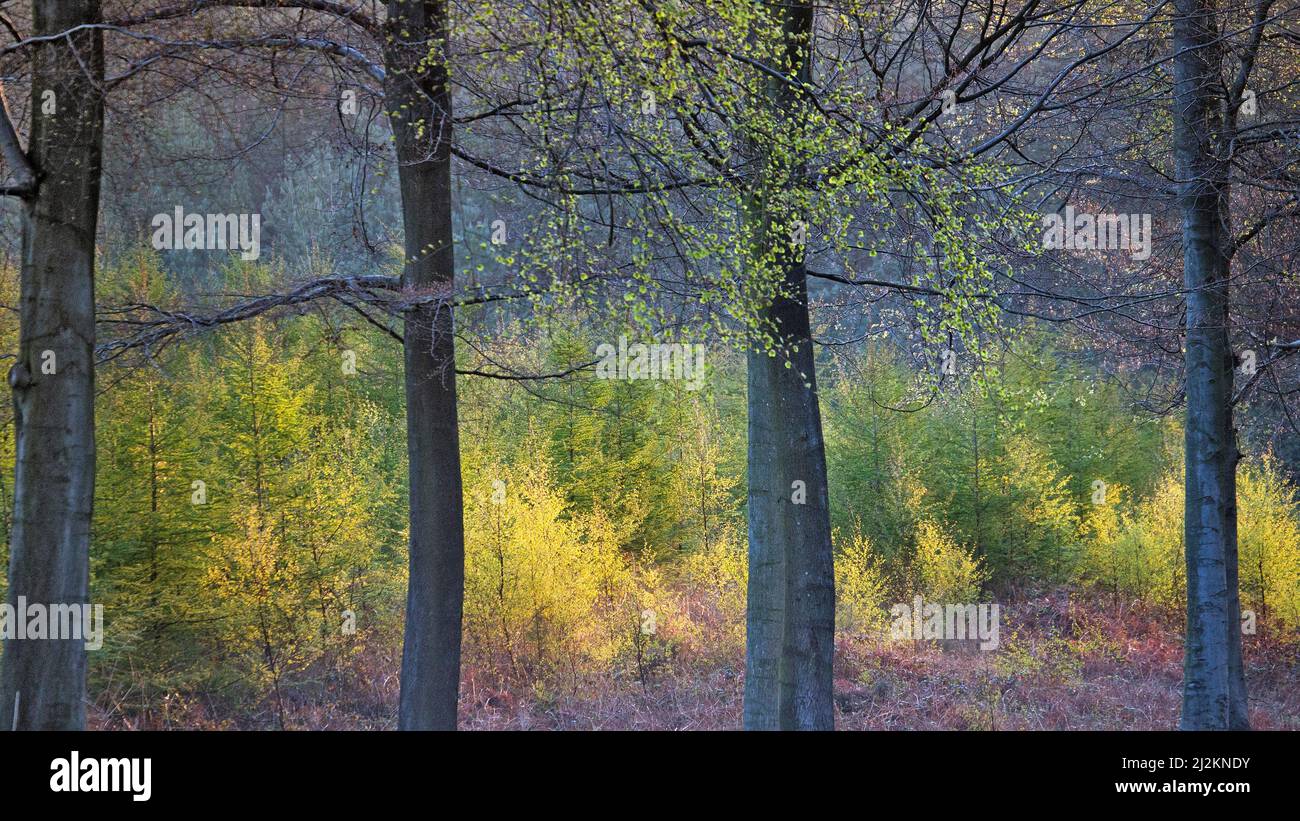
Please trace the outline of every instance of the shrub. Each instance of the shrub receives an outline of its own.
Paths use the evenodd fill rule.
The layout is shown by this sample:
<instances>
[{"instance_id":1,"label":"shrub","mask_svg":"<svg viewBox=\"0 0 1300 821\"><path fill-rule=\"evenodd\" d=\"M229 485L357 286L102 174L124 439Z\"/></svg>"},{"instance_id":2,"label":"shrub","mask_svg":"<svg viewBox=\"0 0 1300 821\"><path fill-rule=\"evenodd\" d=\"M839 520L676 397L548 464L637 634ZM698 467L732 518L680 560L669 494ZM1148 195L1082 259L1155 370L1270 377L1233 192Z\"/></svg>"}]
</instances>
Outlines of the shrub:
<instances>
[{"instance_id":1,"label":"shrub","mask_svg":"<svg viewBox=\"0 0 1300 821\"><path fill-rule=\"evenodd\" d=\"M884 562L876 553L869 539L856 526L851 536L837 549L835 557L836 614L836 632L860 635L882 632L888 622L889 587L887 583Z\"/></svg>"},{"instance_id":2,"label":"shrub","mask_svg":"<svg viewBox=\"0 0 1300 821\"><path fill-rule=\"evenodd\" d=\"M1184 489L1181 471L1171 471L1161 479L1151 497L1136 505L1131 512L1120 512L1120 505L1094 513L1091 520L1093 535L1087 554L1087 576L1112 592L1138 598L1172 609L1181 608L1185 602L1184 517ZM1238 566L1242 608L1255 610L1261 618L1274 620L1288 630L1300 626L1300 509L1295 501L1294 490L1284 479L1274 459L1267 457L1243 464L1238 475Z\"/></svg>"},{"instance_id":3,"label":"shrub","mask_svg":"<svg viewBox=\"0 0 1300 821\"><path fill-rule=\"evenodd\" d=\"M1243 608L1255 609L1261 619L1272 619L1289 631L1300 627L1300 512L1293 491L1284 478L1275 459L1267 455L1262 460L1244 465L1238 476L1239 535L1239 582Z\"/></svg>"},{"instance_id":4,"label":"shrub","mask_svg":"<svg viewBox=\"0 0 1300 821\"><path fill-rule=\"evenodd\" d=\"M912 567L917 592L930 601L951 603L972 602L978 599L981 586L988 578L981 561L939 524L929 519L918 522L915 537L916 545Z\"/></svg>"},{"instance_id":5,"label":"shrub","mask_svg":"<svg viewBox=\"0 0 1300 821\"><path fill-rule=\"evenodd\" d=\"M734 658L744 652L746 603L748 575L748 559L744 543L729 529L705 547L687 554L676 563L675 585L681 592L687 615L698 631L692 641L702 650L710 650L722 657ZM709 636L703 635L706 627L711 628Z\"/></svg>"},{"instance_id":6,"label":"shrub","mask_svg":"<svg viewBox=\"0 0 1300 821\"><path fill-rule=\"evenodd\" d=\"M484 472L504 485L485 482L467 498L465 621L470 653L509 676L540 684L562 670L574 678L614 659L631 636L628 626L640 612L634 575L608 519L597 513L575 517L568 515L559 492L551 485L549 465L539 459L514 470L501 467Z\"/></svg>"}]
</instances>

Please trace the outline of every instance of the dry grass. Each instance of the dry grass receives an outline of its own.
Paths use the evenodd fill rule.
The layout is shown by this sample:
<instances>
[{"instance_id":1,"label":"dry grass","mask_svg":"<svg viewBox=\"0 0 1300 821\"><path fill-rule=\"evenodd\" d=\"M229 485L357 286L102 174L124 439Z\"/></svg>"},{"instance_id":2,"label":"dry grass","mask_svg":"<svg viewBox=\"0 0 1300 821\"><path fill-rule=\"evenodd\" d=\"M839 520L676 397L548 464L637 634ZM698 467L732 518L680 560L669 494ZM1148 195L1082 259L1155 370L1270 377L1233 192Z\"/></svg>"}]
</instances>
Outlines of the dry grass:
<instances>
[{"instance_id":1,"label":"dry grass","mask_svg":"<svg viewBox=\"0 0 1300 821\"><path fill-rule=\"evenodd\" d=\"M933 642L890 642L843 636L838 639L835 666L836 727L847 730L1045 730L1176 729L1181 691L1181 619L1143 605L1061 591L1004 605L1000 648L990 652L944 648ZM643 679L635 666L603 675L586 675L546 684L502 681L498 670L464 669L460 727L478 730L691 730L734 729L740 727L743 684L743 651L729 638L726 647L708 647L708 636L735 636L715 610L701 606L691 612L709 614L669 659L652 667ZM376 647L358 654L345 666L291 688L284 696L290 727L300 729L392 729L395 725L400 654ZM1256 729L1300 729L1300 646L1265 635L1244 637L1252 722ZM269 698L236 717L219 717L211 706L178 697L169 715L153 709L148 719L126 719L122 711L97 710L93 724L106 729L161 727L278 727L276 704Z\"/></svg>"}]
</instances>

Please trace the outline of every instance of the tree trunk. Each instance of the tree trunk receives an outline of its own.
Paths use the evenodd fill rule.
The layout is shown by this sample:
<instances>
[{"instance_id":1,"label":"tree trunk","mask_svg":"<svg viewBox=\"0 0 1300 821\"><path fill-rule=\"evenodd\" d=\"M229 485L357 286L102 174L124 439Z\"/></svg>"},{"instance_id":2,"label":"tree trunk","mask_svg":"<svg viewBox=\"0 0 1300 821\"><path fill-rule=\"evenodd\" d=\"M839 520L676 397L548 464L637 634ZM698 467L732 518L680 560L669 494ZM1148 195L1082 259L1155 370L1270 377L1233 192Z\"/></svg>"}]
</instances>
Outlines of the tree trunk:
<instances>
[{"instance_id":1,"label":"tree trunk","mask_svg":"<svg viewBox=\"0 0 1300 821\"><path fill-rule=\"evenodd\" d=\"M89 547L95 469L94 416L94 272L103 126L101 34L86 30L66 38L53 39L33 49L32 100L33 120L28 156L37 178L37 188L23 199L19 352L9 375L15 410L16 457L13 523L10 546L8 603L16 608L20 596L29 605L88 605ZM85 729L86 652L82 638L7 640L0 670L0 727L7 729ZM50 35L99 19L99 0L43 0L33 3L34 35Z\"/></svg>"},{"instance_id":2,"label":"tree trunk","mask_svg":"<svg viewBox=\"0 0 1300 821\"><path fill-rule=\"evenodd\" d=\"M748 510L749 572L747 619L747 664L744 711L745 729L833 729L832 672L834 621L834 591L825 456L808 319L805 275L802 266L792 266L787 282L798 296L778 299L767 314L787 332L783 341L789 348L774 357L759 349L748 354Z\"/></svg>"},{"instance_id":3,"label":"tree trunk","mask_svg":"<svg viewBox=\"0 0 1300 821\"><path fill-rule=\"evenodd\" d=\"M762 312L777 340L776 357L757 346L748 353L748 512L749 574L747 606L747 658L743 721L746 729L833 729L834 587L825 456L807 304L807 280L802 250L778 253L782 270L780 293ZM811 58L806 45L813 26L812 6L801 3L771 7L785 35L792 65L801 66L799 78L807 79ZM774 214L768 201L762 199L753 217L763 222L758 235L768 247L789 248L786 215ZM775 111L789 112L796 108L797 99L787 83L775 82L770 86Z\"/></svg>"},{"instance_id":4,"label":"tree trunk","mask_svg":"<svg viewBox=\"0 0 1300 821\"><path fill-rule=\"evenodd\" d=\"M1182 728L1187 729L1248 729L1246 692L1241 654L1235 473L1238 459L1232 405L1234 359L1229 340L1228 165L1223 104L1225 93L1220 77L1220 50L1214 6L1209 0L1178 0L1175 24L1174 149L1182 217L1186 308L1185 381L1187 402L1185 436L1185 545L1187 597Z\"/></svg>"},{"instance_id":5,"label":"tree trunk","mask_svg":"<svg viewBox=\"0 0 1300 821\"><path fill-rule=\"evenodd\" d=\"M405 319L404 345L409 473L409 574L398 722L400 730L456 729L459 684L464 576L463 512L454 363L453 319L450 305L424 304L409 310ZM388 11L386 101L396 141L405 236L404 286L414 295L451 295L454 273L451 204L451 104L444 53L448 24L445 0L389 0Z\"/></svg>"}]
</instances>

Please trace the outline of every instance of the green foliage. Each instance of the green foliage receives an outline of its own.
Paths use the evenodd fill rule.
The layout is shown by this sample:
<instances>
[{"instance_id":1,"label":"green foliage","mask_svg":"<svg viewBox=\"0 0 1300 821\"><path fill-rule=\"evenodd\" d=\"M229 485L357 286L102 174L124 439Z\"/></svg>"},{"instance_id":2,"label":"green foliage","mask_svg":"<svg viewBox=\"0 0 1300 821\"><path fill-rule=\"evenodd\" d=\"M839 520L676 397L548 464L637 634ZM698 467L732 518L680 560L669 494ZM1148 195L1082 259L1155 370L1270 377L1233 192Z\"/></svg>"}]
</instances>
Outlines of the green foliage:
<instances>
[{"instance_id":1,"label":"green foliage","mask_svg":"<svg viewBox=\"0 0 1300 821\"><path fill-rule=\"evenodd\" d=\"M405 580L405 451L401 350L347 312L322 312L238 324L140 362L125 359L101 367L97 415L98 473L92 556L92 599L106 606L106 646L91 655L92 690L102 706L127 720L167 725L179 705L202 703L218 721L250 699L259 706L246 722L296 724L293 693L332 682L368 650L394 659L400 640ZM466 670L552 696L600 675L650 684L666 662L684 654L730 666L743 655L747 561L744 537L744 378L739 356L710 352L710 377L698 391L669 382L597 379L588 371L525 385L494 379L461 379L461 423L467 535ZM936 391L909 348L881 340L829 367L823 395L836 537L837 628L843 636L877 635L894 600L977 601L989 592L1088 581L1113 594L1175 609L1183 605L1182 488L1174 424L1142 421L1084 361L1027 333L975 382L963 378ZM1300 622L1300 512L1279 464L1269 458L1243 463L1239 474L1241 599L1266 625L1294 631ZM609 330L564 310L552 312L545 327L505 323L489 334L495 356L537 372L558 371L588 358ZM167 305L178 298L151 254L127 255L99 276L108 302ZM236 291L257 291L274 272L238 264L224 273ZM0 450L12 461L11 426L5 425ZM6 534L11 501L0 483Z\"/></svg>"},{"instance_id":2,"label":"green foliage","mask_svg":"<svg viewBox=\"0 0 1300 821\"><path fill-rule=\"evenodd\" d=\"M835 523L842 528L860 520L870 541L895 562L906 562L904 547L921 519L944 523L983 560L991 584L998 589L1059 584L1077 576L1087 534L1084 522L1092 507L1092 482L1098 480L1148 492L1171 458L1163 447L1167 430L1133 415L1116 389L1096 377L1083 365L1054 350L1040 335L1026 334L996 364L990 363L980 383L962 380L950 390L932 390L898 349L876 344L840 366L827 394L828 465Z\"/></svg>"},{"instance_id":3,"label":"green foliage","mask_svg":"<svg viewBox=\"0 0 1300 821\"><path fill-rule=\"evenodd\" d=\"M401 498L400 424L373 400L350 390L327 326L307 318L283 324L259 320L235 326L181 353L170 352L141 367L107 366L101 374L97 435L99 455L92 557L92 599L106 604L105 650L92 654L92 675L105 686L132 688L145 706L174 692L210 689L273 696L280 723L285 721L280 695L285 679L305 680L338 665L395 613L403 568ZM103 289L122 303L166 304L170 296L150 258L137 256L102 273ZM265 272L243 268L230 275L257 278Z\"/></svg>"}]
</instances>

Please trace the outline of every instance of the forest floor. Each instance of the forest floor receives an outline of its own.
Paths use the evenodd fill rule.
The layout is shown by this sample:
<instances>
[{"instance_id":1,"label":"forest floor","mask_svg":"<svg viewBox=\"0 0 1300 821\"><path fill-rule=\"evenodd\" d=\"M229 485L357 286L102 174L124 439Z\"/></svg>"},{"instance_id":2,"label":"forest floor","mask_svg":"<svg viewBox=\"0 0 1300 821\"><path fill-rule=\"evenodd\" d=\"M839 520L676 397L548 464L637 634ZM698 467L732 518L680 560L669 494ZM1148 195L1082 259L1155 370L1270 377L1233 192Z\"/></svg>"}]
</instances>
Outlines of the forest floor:
<instances>
[{"instance_id":1,"label":"forest floor","mask_svg":"<svg viewBox=\"0 0 1300 821\"><path fill-rule=\"evenodd\" d=\"M937 642L886 642L840 638L835 660L836 727L845 730L1154 730L1178 728L1182 682L1182 622L1139 605L1113 604L1109 599L1075 600L1063 592L1011 604L1004 613L1001 645L996 651L946 650ZM567 694L541 704L527 699L511 703L499 697L472 700L463 708L462 727L477 729L639 729L678 730L739 728L742 710L743 658L733 664L706 669L668 669L639 685L612 691ZM1244 637L1252 728L1300 730L1300 645L1273 641L1260 635Z\"/></svg>"},{"instance_id":2,"label":"forest floor","mask_svg":"<svg viewBox=\"0 0 1300 821\"><path fill-rule=\"evenodd\" d=\"M1141 605L1061 591L1004 606L999 647L991 651L943 647L940 642L885 641L839 637L835 662L836 727L847 730L1154 730L1178 728L1182 676L1182 619ZM536 686L483 686L487 673L468 664L462 675L461 728L480 730L709 730L741 727L744 653L735 647L731 653L660 659L620 678L591 677L546 689ZM328 684L286 688L282 694L287 726L294 729L393 729L395 721L400 653L360 654L348 674ZM1300 730L1300 644L1276 640L1262 633L1243 637L1252 728ZM278 728L277 701L269 697L251 714L220 720L193 701L162 720L114 718L101 709L92 711L91 726L106 729L151 728Z\"/></svg>"}]
</instances>

